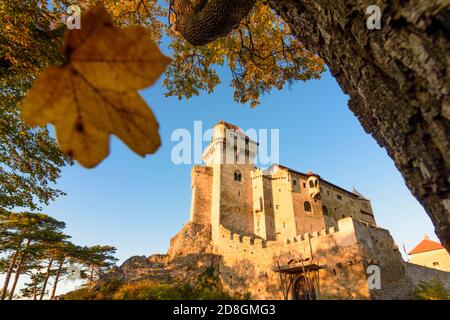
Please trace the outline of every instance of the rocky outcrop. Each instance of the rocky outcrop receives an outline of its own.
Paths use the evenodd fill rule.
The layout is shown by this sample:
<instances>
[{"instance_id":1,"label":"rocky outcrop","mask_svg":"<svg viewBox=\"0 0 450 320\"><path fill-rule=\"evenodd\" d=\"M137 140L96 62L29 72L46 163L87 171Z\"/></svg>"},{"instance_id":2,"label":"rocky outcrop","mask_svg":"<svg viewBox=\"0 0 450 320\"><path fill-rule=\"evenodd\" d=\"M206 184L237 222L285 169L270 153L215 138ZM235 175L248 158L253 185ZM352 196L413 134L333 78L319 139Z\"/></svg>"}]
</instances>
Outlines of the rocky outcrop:
<instances>
[{"instance_id":1,"label":"rocky outcrop","mask_svg":"<svg viewBox=\"0 0 450 320\"><path fill-rule=\"evenodd\" d=\"M170 246L167 255L169 261L172 261L178 257L181 257L194 254L212 253L211 236L211 225L204 225L196 223L189 222L179 231L177 235L172 238L170 242Z\"/></svg>"},{"instance_id":2,"label":"rocky outcrop","mask_svg":"<svg viewBox=\"0 0 450 320\"><path fill-rule=\"evenodd\" d=\"M114 278L127 282L132 282L142 280L149 280L158 283L172 283L176 282L185 283L195 283L200 275L210 268L218 269L218 266L221 260L220 256L212 254L212 247L210 242L211 236L211 227L193 223L187 223L179 232L176 236L171 239L170 246L167 254L156 254L148 257L144 256L135 256L128 259L119 267L113 269L102 281Z\"/></svg>"}]
</instances>

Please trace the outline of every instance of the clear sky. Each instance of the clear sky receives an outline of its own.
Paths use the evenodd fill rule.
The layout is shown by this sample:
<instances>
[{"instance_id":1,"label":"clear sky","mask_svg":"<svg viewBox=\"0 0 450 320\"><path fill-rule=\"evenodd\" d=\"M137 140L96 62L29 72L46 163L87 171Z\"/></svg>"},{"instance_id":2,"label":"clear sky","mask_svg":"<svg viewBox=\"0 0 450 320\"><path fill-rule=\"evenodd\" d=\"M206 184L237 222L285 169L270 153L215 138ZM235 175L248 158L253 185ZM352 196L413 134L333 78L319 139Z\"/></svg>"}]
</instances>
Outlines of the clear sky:
<instances>
[{"instance_id":1,"label":"clear sky","mask_svg":"<svg viewBox=\"0 0 450 320\"><path fill-rule=\"evenodd\" d=\"M67 231L76 243L85 245L102 244L114 245L118 248L117 255L121 262L131 256L166 252L171 237L189 220L190 198L190 177L191 165L175 165L171 160L171 151L177 142L171 142L171 133L178 128L184 128L193 132L194 121L202 121L205 128L210 127L222 119L244 128L276 128L280 130L280 163L300 171L312 170L331 182L350 190L354 186L365 196L371 199L378 225L389 229L400 247L404 244L409 251L426 233L436 239L431 222L423 209L405 186L403 179L384 149L380 148L371 136L365 133L356 118L347 107L347 98L329 72L324 73L321 80L297 83L291 88L271 92L263 97L262 104L253 109L233 102L227 69L221 72L223 82L212 95L205 94L187 101L164 97L161 82L141 93L152 108L160 124L162 146L156 154L142 158L136 155L115 137L111 139L111 155L97 167L89 170L76 165L64 169L58 186L68 194L58 199L42 211L67 223Z\"/></svg>"}]
</instances>

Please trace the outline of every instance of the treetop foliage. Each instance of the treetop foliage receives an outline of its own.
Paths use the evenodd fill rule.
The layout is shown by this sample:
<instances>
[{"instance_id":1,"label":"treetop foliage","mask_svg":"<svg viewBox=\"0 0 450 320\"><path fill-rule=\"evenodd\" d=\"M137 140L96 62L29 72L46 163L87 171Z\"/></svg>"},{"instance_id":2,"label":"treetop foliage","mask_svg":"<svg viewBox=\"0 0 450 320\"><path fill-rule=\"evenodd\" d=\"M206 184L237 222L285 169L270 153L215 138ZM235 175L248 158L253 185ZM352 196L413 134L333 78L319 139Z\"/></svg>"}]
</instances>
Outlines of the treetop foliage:
<instances>
[{"instance_id":1,"label":"treetop foliage","mask_svg":"<svg viewBox=\"0 0 450 320\"><path fill-rule=\"evenodd\" d=\"M81 246L76 245L69 241L70 237L62 232L66 224L45 214L25 212L13 213L0 209L0 273L5 274L5 278L0 298L4 299L8 296L13 299L18 279L23 275L28 275L30 280L21 291L24 297L29 297L43 299L44 295L50 292L46 289L52 277L52 287L50 298L54 298L56 294L56 289L59 282L63 277L74 277L69 267L74 267L79 271L75 276L79 278L89 279L90 283L112 267L117 260L114 256L116 248L107 245ZM11 278L14 273L14 279Z\"/></svg>"},{"instance_id":2,"label":"treetop foliage","mask_svg":"<svg viewBox=\"0 0 450 320\"><path fill-rule=\"evenodd\" d=\"M118 81L118 74L129 69L130 65L114 68L110 62L119 57L129 61L145 55L143 48L148 47L148 52L156 52L145 38L151 38L159 44L162 40L163 34L167 34L174 61L166 70L163 83L167 90L165 95L189 98L203 91L211 92L221 82L215 66L227 66L232 74L231 87L235 89L234 100L243 103L249 103L253 107L260 102L260 95L274 88L280 89L296 80L317 79L324 70L323 61L304 47L291 33L288 26L262 1L257 1L252 12L231 33L204 46L196 47L188 43L175 28L176 22L183 18L180 11L176 13L174 9L180 1L134 1L94 0L82 1L54 0L51 7L44 1L22 1L14 0L0 6L0 12L4 15L0 23L5 33L1 39L6 45L0 55L0 64L4 95L13 97L10 106L16 107L40 71L51 65L66 66L62 69L49 69L37 82L29 100L31 106L24 114L30 124L43 126L47 121L56 124L59 142L64 152L88 167L93 167L108 154L108 134L114 133L124 140L135 152L142 155L154 152L159 144L159 136L154 133L157 128L157 123L150 111L144 112L145 104L133 90L140 89L142 85L133 86L125 94L114 94L114 91L123 93L122 84L131 83L130 72ZM123 36L115 37L116 43L104 41L102 46L96 43L101 39L107 39L114 27L98 29L94 37L80 49L75 43L63 42L64 18L70 5L80 5L83 13L100 2L106 7L116 25L125 28L133 24L145 26L148 31L142 33L142 37ZM167 60L157 58L152 62L153 72L141 65L141 75L159 75L158 63L164 70ZM83 29L90 29L91 22L87 18L79 32L71 30L68 34L83 34ZM69 95L70 99L59 98L51 93L51 83L59 83L53 90L61 92L61 97ZM96 53L97 64L87 62L87 54ZM72 49L83 53L73 56ZM135 72L140 69L136 64L131 70ZM46 101L53 101L53 109ZM98 21L106 22L98 15ZM61 115L67 111L71 116ZM76 76L70 76L75 69ZM47 196L46 202L53 197ZM69 103L73 99L78 103ZM92 123L85 118L92 118Z\"/></svg>"}]
</instances>

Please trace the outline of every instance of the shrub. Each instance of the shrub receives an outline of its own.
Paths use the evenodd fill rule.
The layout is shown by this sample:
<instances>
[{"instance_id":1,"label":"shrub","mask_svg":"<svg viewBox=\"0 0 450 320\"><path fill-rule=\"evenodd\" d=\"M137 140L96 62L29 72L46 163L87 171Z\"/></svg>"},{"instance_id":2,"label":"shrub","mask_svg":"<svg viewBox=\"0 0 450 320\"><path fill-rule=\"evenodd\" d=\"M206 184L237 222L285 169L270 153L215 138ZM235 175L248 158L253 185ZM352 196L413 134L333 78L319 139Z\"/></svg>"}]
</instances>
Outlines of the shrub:
<instances>
[{"instance_id":1,"label":"shrub","mask_svg":"<svg viewBox=\"0 0 450 320\"><path fill-rule=\"evenodd\" d=\"M60 299L67 300L96 300L96 298L97 298L95 293L89 290L89 288L82 288L77 290L69 292L60 297L62 298Z\"/></svg>"},{"instance_id":2,"label":"shrub","mask_svg":"<svg viewBox=\"0 0 450 320\"><path fill-rule=\"evenodd\" d=\"M120 300L177 300L182 299L181 291L177 289L177 288L167 284L156 284L149 281L144 280L136 282L127 284L120 287L116 293L114 294L113 299Z\"/></svg>"},{"instance_id":3,"label":"shrub","mask_svg":"<svg viewBox=\"0 0 450 320\"><path fill-rule=\"evenodd\" d=\"M187 283L178 283L174 284L162 283L158 283L148 280L143 280L125 284L121 281L116 279L112 279L102 284L97 291L87 288L83 288L66 294L62 298L66 300L107 300L111 299L118 300L219 300L242 299L249 299L250 295L237 296L233 297L224 291L219 278L216 274L214 269L210 268L199 276L195 285Z\"/></svg>"},{"instance_id":4,"label":"shrub","mask_svg":"<svg viewBox=\"0 0 450 320\"><path fill-rule=\"evenodd\" d=\"M420 282L417 287L413 294L414 298L420 300L450 300L450 293L439 280L435 279L429 282Z\"/></svg>"}]
</instances>

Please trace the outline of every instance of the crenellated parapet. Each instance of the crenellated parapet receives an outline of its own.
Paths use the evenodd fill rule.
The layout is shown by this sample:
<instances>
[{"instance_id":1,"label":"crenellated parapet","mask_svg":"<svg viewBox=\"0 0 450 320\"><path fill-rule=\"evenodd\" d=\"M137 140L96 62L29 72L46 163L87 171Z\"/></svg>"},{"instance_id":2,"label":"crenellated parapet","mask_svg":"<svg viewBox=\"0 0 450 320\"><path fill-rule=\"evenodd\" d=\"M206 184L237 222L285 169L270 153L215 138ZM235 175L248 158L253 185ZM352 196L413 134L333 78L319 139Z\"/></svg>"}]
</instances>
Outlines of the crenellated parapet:
<instances>
[{"instance_id":1,"label":"crenellated parapet","mask_svg":"<svg viewBox=\"0 0 450 320\"><path fill-rule=\"evenodd\" d=\"M327 247L344 245L352 245L357 244L357 240L356 231L354 227L354 220L350 218L344 218L339 221L337 226L331 227L314 232L302 234L288 239L280 240L271 240L267 241L256 236L251 237L231 231L222 225L219 226L219 236L217 241L213 245L216 253L225 254L230 251L234 254L243 254L246 252L261 251L261 253L272 254L271 251L275 252L284 249L303 248L308 248L312 246L319 249L325 243Z\"/></svg>"}]
</instances>

